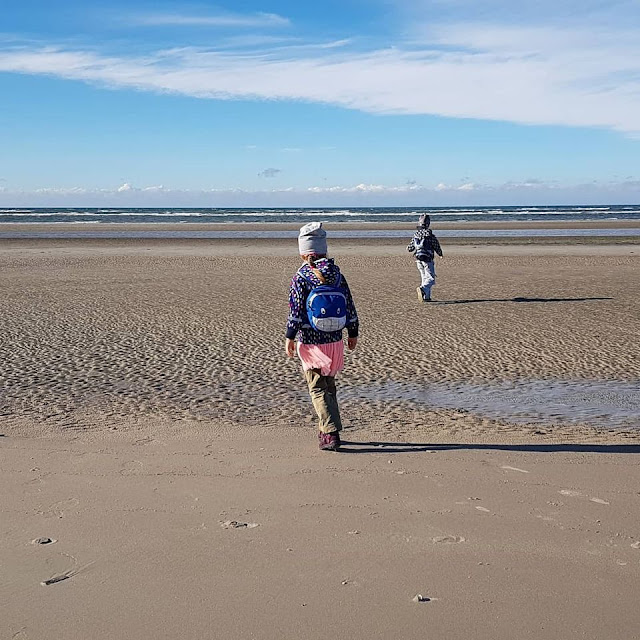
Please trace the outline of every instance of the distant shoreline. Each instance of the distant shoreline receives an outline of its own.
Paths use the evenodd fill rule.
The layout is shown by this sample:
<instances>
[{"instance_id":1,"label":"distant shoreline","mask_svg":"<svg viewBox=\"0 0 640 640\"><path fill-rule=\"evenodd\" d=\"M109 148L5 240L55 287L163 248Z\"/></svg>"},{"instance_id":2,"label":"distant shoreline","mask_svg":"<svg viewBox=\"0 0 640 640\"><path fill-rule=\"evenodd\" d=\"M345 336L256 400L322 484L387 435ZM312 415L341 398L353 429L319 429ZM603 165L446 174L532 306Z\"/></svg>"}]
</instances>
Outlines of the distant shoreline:
<instances>
[{"instance_id":1,"label":"distant shoreline","mask_svg":"<svg viewBox=\"0 0 640 640\"><path fill-rule=\"evenodd\" d=\"M55 231L60 232L67 231L93 233L97 232L130 231L141 231L151 229L161 231L246 231L253 226L263 231L296 231L301 227L301 222L249 222L103 222L85 223L63 222L0 222L0 232L18 232L23 233L27 230L41 232ZM639 229L640 220L549 220L465 222L433 222L432 227L435 232L439 229L452 230L469 230L482 229L491 230L526 229ZM334 229L338 231L409 231L416 228L414 219L405 223L395 222L340 222L322 221L327 230Z\"/></svg>"},{"instance_id":2,"label":"distant shoreline","mask_svg":"<svg viewBox=\"0 0 640 640\"><path fill-rule=\"evenodd\" d=\"M160 223L156 222L134 223L113 223L105 222L87 223L45 222L33 223L0 223L0 232L18 232L23 233L28 230L34 232L72 232L101 233L151 230L164 231L246 231L253 226L265 231L294 231L300 229L301 223L277 222L252 222L242 223L216 222ZM627 220L532 221L434 222L431 227L435 230L505 230L528 229L609 229L640 228L640 220ZM361 230L404 230L409 231L415 229L415 220L404 223L368 222L339 222L323 221L325 227L328 231L332 229L342 231Z\"/></svg>"},{"instance_id":3,"label":"distant shoreline","mask_svg":"<svg viewBox=\"0 0 640 640\"><path fill-rule=\"evenodd\" d=\"M256 222L250 223L97 223L93 224L61 223L0 223L0 247L64 245L78 247L85 245L110 247L152 245L166 246L189 245L221 245L241 247L248 243L265 248L274 245L289 245L300 227L300 223L277 223ZM445 245L640 245L640 220L614 220L608 221L498 221L433 223L433 228ZM407 224L370 222L362 223L324 223L334 245L338 246L391 246L403 243L416 227L413 221ZM490 235L502 231L506 235Z\"/></svg>"}]
</instances>

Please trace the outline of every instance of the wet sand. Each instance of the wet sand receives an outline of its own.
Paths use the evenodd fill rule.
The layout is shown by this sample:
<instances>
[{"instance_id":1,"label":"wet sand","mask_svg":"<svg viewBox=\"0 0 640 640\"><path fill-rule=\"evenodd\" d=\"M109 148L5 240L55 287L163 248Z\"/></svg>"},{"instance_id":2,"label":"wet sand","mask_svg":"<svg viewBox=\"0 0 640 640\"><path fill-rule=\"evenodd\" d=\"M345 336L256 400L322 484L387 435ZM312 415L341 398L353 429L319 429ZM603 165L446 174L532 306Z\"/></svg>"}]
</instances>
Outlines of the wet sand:
<instances>
[{"instance_id":1,"label":"wet sand","mask_svg":"<svg viewBox=\"0 0 640 640\"><path fill-rule=\"evenodd\" d=\"M59 223L24 224L2 223L0 230L9 233L16 233L58 231L66 231L109 234L115 231L143 231L151 228L160 231L207 231L211 230L228 231L246 231L252 228L268 231L297 231L301 224L283 223L270 223L260 222L258 226L247 223L190 223L185 224L169 223L113 223L87 224ZM640 220L616 219L618 220L571 220L504 221L456 222L439 221L433 225L435 233L439 229L453 230L474 229L578 229L601 229L640 228ZM346 231L353 230L406 230L410 233L415 227L415 223L412 221L407 223L397 223L329 222L325 224L325 229Z\"/></svg>"},{"instance_id":2,"label":"wet sand","mask_svg":"<svg viewBox=\"0 0 640 640\"><path fill-rule=\"evenodd\" d=\"M84 246L76 241L41 241L25 250L25 239L20 244L0 243L3 278L1 359L5 362L0 378L4 390L0 410L6 424L22 433L56 433L64 429L91 432L150 416L174 420L218 420L270 426L311 424L297 365L281 357L288 282L299 263L288 241L270 240L270 247L228 243L163 243L131 240L124 245L99 240ZM401 395L377 402L366 389L390 381L397 385L559 379L559 380L640 380L638 256L633 246L608 246L595 257L593 247L579 246L533 248L445 246L445 258L438 261L438 283L433 292L436 303L425 307L416 300L417 269L402 245L361 246L332 244L357 301L363 328L361 347L351 356L341 382L354 426L412 438L416 408ZM522 426L497 425L473 414L452 418L456 411L427 407L429 435L448 438L458 430L470 437L521 434ZM556 435L563 425L552 425Z\"/></svg>"},{"instance_id":3,"label":"wet sand","mask_svg":"<svg viewBox=\"0 0 640 640\"><path fill-rule=\"evenodd\" d=\"M288 280L299 263L288 242L253 243L128 241L20 241L0 241L0 450L0 512L3 532L0 638L192 638L234 636L240 638L425 638L632 638L640 624L636 603L640 563L639 428L547 421L543 425L491 418L462 409L432 407L410 399L415 384L514 383L521 381L617 381L632 386L640 381L640 259L633 245L445 246L434 294L439 304L420 305L416 299L417 269L398 244L342 242L331 245L355 296L362 322L362 338L339 381L348 445L344 454L322 454L316 450L314 423L297 364L284 359L282 345ZM392 383L401 392L372 397L371 388ZM50 544L30 544L42 536L56 541Z\"/></svg>"}]
</instances>

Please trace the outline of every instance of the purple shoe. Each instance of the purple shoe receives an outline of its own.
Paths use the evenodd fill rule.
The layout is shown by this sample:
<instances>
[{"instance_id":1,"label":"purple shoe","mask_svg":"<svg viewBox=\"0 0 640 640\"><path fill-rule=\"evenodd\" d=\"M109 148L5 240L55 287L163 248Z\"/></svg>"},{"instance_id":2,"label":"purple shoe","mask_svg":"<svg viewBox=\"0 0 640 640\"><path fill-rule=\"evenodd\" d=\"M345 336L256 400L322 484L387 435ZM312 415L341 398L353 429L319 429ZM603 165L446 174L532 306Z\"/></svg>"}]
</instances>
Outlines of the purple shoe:
<instances>
[{"instance_id":1,"label":"purple shoe","mask_svg":"<svg viewBox=\"0 0 640 640\"><path fill-rule=\"evenodd\" d=\"M340 444L340 439L339 432L335 431L335 432L328 433L318 432L319 446L320 450L331 451L338 451Z\"/></svg>"}]
</instances>

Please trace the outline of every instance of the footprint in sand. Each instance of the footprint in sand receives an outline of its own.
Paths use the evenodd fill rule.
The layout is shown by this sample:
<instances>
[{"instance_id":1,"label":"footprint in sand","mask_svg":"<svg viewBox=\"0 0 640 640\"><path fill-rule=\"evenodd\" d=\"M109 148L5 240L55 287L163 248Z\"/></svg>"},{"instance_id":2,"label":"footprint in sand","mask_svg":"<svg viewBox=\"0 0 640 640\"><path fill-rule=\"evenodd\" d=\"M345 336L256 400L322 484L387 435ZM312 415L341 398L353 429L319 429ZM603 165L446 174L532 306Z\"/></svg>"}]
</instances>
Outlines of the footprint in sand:
<instances>
[{"instance_id":1,"label":"footprint in sand","mask_svg":"<svg viewBox=\"0 0 640 640\"><path fill-rule=\"evenodd\" d=\"M449 536L440 536L432 538L433 543L439 543L452 544L465 542L465 538L461 536L453 536L447 535Z\"/></svg>"},{"instance_id":2,"label":"footprint in sand","mask_svg":"<svg viewBox=\"0 0 640 640\"><path fill-rule=\"evenodd\" d=\"M40 537L31 541L31 544L38 545L46 545L53 544L58 541L57 540L49 538L50 537Z\"/></svg>"},{"instance_id":3,"label":"footprint in sand","mask_svg":"<svg viewBox=\"0 0 640 640\"><path fill-rule=\"evenodd\" d=\"M77 573L72 570L68 571L60 574L57 574L41 582L41 586L47 586L55 584L71 578Z\"/></svg>"},{"instance_id":4,"label":"footprint in sand","mask_svg":"<svg viewBox=\"0 0 640 640\"><path fill-rule=\"evenodd\" d=\"M67 559L64 563L68 565L70 560L72 565L71 567L55 573L40 583L43 586L47 586L54 585L72 578L73 577L84 571L94 563L89 563L78 568L76 558L67 554L60 554ZM55 564L59 562L61 558L57 558Z\"/></svg>"},{"instance_id":5,"label":"footprint in sand","mask_svg":"<svg viewBox=\"0 0 640 640\"><path fill-rule=\"evenodd\" d=\"M70 509L79 505L79 500L76 498L67 498L69 499L62 500L51 505L47 510L45 515L51 516L55 516L62 519L66 511Z\"/></svg>"},{"instance_id":6,"label":"footprint in sand","mask_svg":"<svg viewBox=\"0 0 640 640\"><path fill-rule=\"evenodd\" d=\"M630 545L632 549L640 549L640 541L636 542L635 542Z\"/></svg>"},{"instance_id":7,"label":"footprint in sand","mask_svg":"<svg viewBox=\"0 0 640 640\"><path fill-rule=\"evenodd\" d=\"M40 585L47 586L61 582L70 578L76 573L77 559L67 554L59 554L46 561L49 569L53 571L52 576L42 581Z\"/></svg>"},{"instance_id":8,"label":"footprint in sand","mask_svg":"<svg viewBox=\"0 0 640 640\"><path fill-rule=\"evenodd\" d=\"M430 598L421 594L418 594L412 598L412 602L417 603L422 603L431 602L433 598Z\"/></svg>"},{"instance_id":9,"label":"footprint in sand","mask_svg":"<svg viewBox=\"0 0 640 640\"><path fill-rule=\"evenodd\" d=\"M119 474L124 476L133 475L137 474L143 467L143 462L136 460L132 460L124 463L120 466Z\"/></svg>"},{"instance_id":10,"label":"footprint in sand","mask_svg":"<svg viewBox=\"0 0 640 640\"><path fill-rule=\"evenodd\" d=\"M226 521L221 523L221 527L227 529L255 528L260 525L257 523L247 523L235 521Z\"/></svg>"},{"instance_id":11,"label":"footprint in sand","mask_svg":"<svg viewBox=\"0 0 640 640\"><path fill-rule=\"evenodd\" d=\"M607 501L599 498L593 497L589 500L595 503L606 505L607 505L611 504Z\"/></svg>"}]
</instances>

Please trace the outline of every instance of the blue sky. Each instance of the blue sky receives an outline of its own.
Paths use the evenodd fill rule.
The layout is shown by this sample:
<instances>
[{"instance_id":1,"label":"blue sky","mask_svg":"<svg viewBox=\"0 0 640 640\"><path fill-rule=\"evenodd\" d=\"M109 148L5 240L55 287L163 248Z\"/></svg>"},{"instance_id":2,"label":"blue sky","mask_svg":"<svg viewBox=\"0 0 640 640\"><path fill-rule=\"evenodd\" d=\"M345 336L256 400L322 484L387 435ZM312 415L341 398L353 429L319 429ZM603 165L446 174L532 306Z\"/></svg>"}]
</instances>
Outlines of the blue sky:
<instances>
[{"instance_id":1,"label":"blue sky","mask_svg":"<svg viewBox=\"0 0 640 640\"><path fill-rule=\"evenodd\" d=\"M0 38L0 206L380 206L599 203L640 203L640 40L637 36L640 8L637 1L390 0L195 2L21 0L4 7Z\"/></svg>"}]
</instances>

